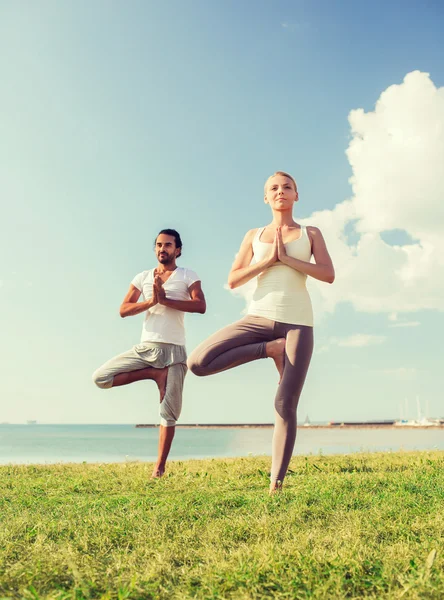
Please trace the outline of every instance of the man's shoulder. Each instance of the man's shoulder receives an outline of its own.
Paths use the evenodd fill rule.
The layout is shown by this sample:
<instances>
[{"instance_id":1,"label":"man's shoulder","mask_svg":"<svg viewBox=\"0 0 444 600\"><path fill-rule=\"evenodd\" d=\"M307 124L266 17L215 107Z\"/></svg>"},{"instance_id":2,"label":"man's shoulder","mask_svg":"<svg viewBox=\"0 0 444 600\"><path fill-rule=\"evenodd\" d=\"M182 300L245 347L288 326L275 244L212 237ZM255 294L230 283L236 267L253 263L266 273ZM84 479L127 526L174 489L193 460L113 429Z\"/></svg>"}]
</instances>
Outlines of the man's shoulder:
<instances>
[{"instance_id":1,"label":"man's shoulder","mask_svg":"<svg viewBox=\"0 0 444 600\"><path fill-rule=\"evenodd\" d=\"M153 267L152 269L146 270L141 272L136 275L135 275L133 279L139 279L140 281L144 281L148 278L153 277L154 271L155 270Z\"/></svg>"},{"instance_id":2,"label":"man's shoulder","mask_svg":"<svg viewBox=\"0 0 444 600\"><path fill-rule=\"evenodd\" d=\"M192 280L193 282L198 280L199 278L196 272L193 270L186 267L177 267L179 277L183 280L186 281Z\"/></svg>"},{"instance_id":3,"label":"man's shoulder","mask_svg":"<svg viewBox=\"0 0 444 600\"><path fill-rule=\"evenodd\" d=\"M189 273L195 273L195 271L187 267L177 267L178 272L182 274L182 275L186 275Z\"/></svg>"}]
</instances>

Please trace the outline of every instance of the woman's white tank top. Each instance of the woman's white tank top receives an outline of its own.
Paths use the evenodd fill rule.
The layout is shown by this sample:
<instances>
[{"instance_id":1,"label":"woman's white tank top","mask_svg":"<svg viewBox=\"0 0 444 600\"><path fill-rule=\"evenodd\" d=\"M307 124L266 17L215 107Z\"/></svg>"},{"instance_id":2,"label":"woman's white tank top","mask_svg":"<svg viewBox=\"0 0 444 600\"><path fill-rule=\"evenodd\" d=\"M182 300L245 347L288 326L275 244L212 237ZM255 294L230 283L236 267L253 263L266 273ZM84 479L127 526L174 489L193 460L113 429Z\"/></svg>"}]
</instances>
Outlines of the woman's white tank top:
<instances>
[{"instance_id":1,"label":"woman's white tank top","mask_svg":"<svg viewBox=\"0 0 444 600\"><path fill-rule=\"evenodd\" d=\"M313 312L310 297L306 287L306 275L284 264L277 262L257 276L257 286L247 312L250 315L259 316L282 323L313 326ZM302 226L300 238L284 244L288 256L304 261L309 262L312 254L310 241L306 228ZM269 252L271 244L259 241L265 227L258 229L252 242L254 262L261 262Z\"/></svg>"}]
</instances>

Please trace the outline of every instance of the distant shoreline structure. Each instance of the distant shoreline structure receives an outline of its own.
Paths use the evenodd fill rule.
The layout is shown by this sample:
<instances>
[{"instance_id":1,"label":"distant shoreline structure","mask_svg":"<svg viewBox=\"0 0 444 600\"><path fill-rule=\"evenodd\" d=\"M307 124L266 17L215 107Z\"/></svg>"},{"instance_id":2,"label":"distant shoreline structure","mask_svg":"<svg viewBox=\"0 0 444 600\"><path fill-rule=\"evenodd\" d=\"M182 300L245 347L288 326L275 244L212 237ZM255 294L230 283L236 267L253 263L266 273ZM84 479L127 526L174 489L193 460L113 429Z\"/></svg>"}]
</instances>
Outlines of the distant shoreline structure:
<instances>
[{"instance_id":1,"label":"distant shoreline structure","mask_svg":"<svg viewBox=\"0 0 444 600\"><path fill-rule=\"evenodd\" d=\"M239 424L233 423L235 424L179 424L175 426L178 428L271 428L275 425L266 423L264 424ZM135 427L138 428L155 428L159 427L159 424L136 424Z\"/></svg>"},{"instance_id":2,"label":"distant shoreline structure","mask_svg":"<svg viewBox=\"0 0 444 600\"><path fill-rule=\"evenodd\" d=\"M309 423L298 425L298 429L335 429L344 428L351 429L355 428L366 429L384 428L403 429L430 429L432 425L418 423L414 424L402 423L402 427L396 420L382 420L384 421L342 422L335 422L319 424ZM225 423L221 424L213 423L215 424L180 424L175 427L185 429L195 428L204 429L248 429L271 429L275 425L271 423L255 423L245 424L233 423L229 424ZM157 428L159 424L136 424L135 428ZM441 419L433 423L432 428L444 428L444 420Z\"/></svg>"}]
</instances>

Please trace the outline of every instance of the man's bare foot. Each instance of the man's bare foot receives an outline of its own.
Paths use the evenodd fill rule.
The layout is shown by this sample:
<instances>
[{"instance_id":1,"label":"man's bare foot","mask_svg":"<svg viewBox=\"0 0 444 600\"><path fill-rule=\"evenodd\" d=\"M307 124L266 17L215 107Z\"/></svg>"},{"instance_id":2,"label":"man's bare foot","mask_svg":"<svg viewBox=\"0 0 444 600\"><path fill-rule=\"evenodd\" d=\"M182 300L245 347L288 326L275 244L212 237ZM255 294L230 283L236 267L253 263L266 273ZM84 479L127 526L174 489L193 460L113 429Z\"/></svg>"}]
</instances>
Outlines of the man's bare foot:
<instances>
[{"instance_id":1,"label":"man's bare foot","mask_svg":"<svg viewBox=\"0 0 444 600\"><path fill-rule=\"evenodd\" d=\"M279 382L281 381L284 369L285 346L286 338L281 338L268 342L266 345L266 351L267 357L271 357L274 361L280 377Z\"/></svg>"},{"instance_id":2,"label":"man's bare foot","mask_svg":"<svg viewBox=\"0 0 444 600\"><path fill-rule=\"evenodd\" d=\"M167 380L168 372L168 367L165 367L161 369L156 369L155 377L153 377L158 387L160 395L160 402L162 402L165 395L166 389Z\"/></svg>"},{"instance_id":3,"label":"man's bare foot","mask_svg":"<svg viewBox=\"0 0 444 600\"><path fill-rule=\"evenodd\" d=\"M160 478L164 475L165 471L165 467L163 466L156 465L153 470L151 477L153 479Z\"/></svg>"},{"instance_id":4,"label":"man's bare foot","mask_svg":"<svg viewBox=\"0 0 444 600\"><path fill-rule=\"evenodd\" d=\"M269 491L269 494L272 495L282 492L282 488L283 482L278 480L279 481L273 482L270 485Z\"/></svg>"}]
</instances>

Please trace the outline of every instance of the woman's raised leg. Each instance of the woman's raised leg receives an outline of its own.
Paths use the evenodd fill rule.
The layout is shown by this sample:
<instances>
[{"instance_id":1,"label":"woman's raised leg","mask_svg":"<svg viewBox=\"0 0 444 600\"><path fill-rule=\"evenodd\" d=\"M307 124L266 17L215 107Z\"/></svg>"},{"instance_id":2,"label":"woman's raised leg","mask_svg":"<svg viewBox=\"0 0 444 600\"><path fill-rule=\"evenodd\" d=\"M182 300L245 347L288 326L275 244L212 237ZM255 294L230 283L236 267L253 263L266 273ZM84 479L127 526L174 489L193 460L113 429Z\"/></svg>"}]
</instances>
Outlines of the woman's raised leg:
<instances>
[{"instance_id":1,"label":"woman's raised leg","mask_svg":"<svg viewBox=\"0 0 444 600\"><path fill-rule=\"evenodd\" d=\"M273 342L275 338L274 331L274 322L261 317L248 316L220 330L199 345L191 354L188 360L188 367L196 376L205 376L217 373L251 361L272 356L275 349Z\"/></svg>"}]
</instances>

